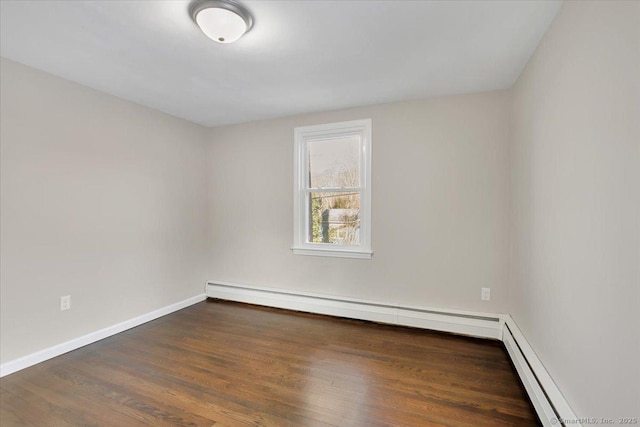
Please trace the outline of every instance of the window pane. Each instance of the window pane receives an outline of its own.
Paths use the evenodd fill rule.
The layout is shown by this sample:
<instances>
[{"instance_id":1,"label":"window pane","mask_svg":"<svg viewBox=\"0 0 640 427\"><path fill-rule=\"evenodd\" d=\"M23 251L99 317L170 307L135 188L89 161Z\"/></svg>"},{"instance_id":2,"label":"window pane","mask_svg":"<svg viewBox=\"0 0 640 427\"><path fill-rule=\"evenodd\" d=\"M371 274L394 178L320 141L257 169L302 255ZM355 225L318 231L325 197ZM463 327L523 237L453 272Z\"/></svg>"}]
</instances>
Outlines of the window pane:
<instances>
[{"instance_id":1,"label":"window pane","mask_svg":"<svg viewBox=\"0 0 640 427\"><path fill-rule=\"evenodd\" d=\"M327 243L339 245L360 245L360 192L312 193L308 197L309 209L309 222L308 243Z\"/></svg>"},{"instance_id":2,"label":"window pane","mask_svg":"<svg viewBox=\"0 0 640 427\"><path fill-rule=\"evenodd\" d=\"M360 139L359 135L345 138L315 141L309 143L309 184L310 188L329 188L360 187L360 167L359 163Z\"/></svg>"}]
</instances>

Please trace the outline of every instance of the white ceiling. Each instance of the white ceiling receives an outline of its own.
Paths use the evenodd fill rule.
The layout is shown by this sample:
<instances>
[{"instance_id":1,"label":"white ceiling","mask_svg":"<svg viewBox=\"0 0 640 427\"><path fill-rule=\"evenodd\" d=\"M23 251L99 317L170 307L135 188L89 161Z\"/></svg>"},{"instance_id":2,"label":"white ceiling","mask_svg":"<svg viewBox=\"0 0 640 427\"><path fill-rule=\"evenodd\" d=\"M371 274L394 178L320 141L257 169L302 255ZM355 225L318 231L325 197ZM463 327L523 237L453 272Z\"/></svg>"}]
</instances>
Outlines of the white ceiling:
<instances>
[{"instance_id":1,"label":"white ceiling","mask_svg":"<svg viewBox=\"0 0 640 427\"><path fill-rule=\"evenodd\" d=\"M222 45L209 40L195 25L187 13L189 1L43 0L1 0L0 5L0 55L122 98L207 126L236 123L353 106L506 88L514 83L561 5L559 1L283 1L249 0L242 2L253 14L255 23L251 31L234 44Z\"/></svg>"}]
</instances>

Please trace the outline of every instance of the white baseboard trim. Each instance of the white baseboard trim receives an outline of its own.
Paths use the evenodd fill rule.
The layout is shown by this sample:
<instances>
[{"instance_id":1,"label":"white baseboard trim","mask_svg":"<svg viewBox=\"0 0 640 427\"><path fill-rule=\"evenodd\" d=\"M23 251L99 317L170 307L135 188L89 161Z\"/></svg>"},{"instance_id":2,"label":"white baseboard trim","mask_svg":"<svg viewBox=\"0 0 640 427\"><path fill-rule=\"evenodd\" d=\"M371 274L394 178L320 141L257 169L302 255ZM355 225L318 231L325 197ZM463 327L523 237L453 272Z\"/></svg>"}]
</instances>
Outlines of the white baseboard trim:
<instances>
[{"instance_id":1,"label":"white baseboard trim","mask_svg":"<svg viewBox=\"0 0 640 427\"><path fill-rule=\"evenodd\" d=\"M499 315L446 309L438 309L426 307L413 307L394 305L357 299L291 291L279 289L217 281L207 283L206 292L208 297L300 311L399 325L416 327L485 338L501 339L503 325Z\"/></svg>"},{"instance_id":2,"label":"white baseboard trim","mask_svg":"<svg viewBox=\"0 0 640 427\"><path fill-rule=\"evenodd\" d=\"M117 324L68 341L2 364L0 366L0 378L63 354L111 336L140 325L205 300L207 298L204 293L179 302L122 322Z\"/></svg>"},{"instance_id":3,"label":"white baseboard trim","mask_svg":"<svg viewBox=\"0 0 640 427\"><path fill-rule=\"evenodd\" d=\"M504 314L484 313L422 307L408 307L363 300L302 292L295 292L288 290L219 281L209 281L206 287L207 297L279 308L399 325L415 327L499 340L503 341L508 353L541 421L545 427L563 425L562 420L570 420L571 426L581 426L577 417L510 315Z\"/></svg>"}]
</instances>

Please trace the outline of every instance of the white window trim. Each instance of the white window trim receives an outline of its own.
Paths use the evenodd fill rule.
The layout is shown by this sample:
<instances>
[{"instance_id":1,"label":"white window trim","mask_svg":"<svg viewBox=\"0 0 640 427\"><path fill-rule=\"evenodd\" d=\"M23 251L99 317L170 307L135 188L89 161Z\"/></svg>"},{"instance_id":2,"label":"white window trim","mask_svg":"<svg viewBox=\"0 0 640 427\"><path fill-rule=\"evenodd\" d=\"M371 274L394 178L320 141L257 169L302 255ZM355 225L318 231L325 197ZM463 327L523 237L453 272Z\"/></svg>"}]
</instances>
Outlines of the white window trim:
<instances>
[{"instance_id":1,"label":"white window trim","mask_svg":"<svg viewBox=\"0 0 640 427\"><path fill-rule=\"evenodd\" d=\"M307 255L367 259L371 259L373 253L371 243L371 218L372 214L371 205L371 119L359 120L302 127L295 128L294 133L294 234L293 253L297 255ZM347 246L307 242L308 218L308 208L306 203L308 160L308 146L311 140L337 138L349 135L359 135L362 142L360 156L360 187L354 188L361 192L360 207L360 244Z\"/></svg>"}]
</instances>

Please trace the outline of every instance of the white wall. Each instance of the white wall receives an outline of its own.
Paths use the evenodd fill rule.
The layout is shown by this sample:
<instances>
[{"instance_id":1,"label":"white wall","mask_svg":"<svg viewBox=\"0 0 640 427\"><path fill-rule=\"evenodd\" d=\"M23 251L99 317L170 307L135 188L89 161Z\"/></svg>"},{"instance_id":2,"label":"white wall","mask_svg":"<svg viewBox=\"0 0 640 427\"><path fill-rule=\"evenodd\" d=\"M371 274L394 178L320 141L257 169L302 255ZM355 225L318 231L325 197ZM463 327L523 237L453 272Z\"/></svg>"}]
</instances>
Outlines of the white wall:
<instances>
[{"instance_id":1,"label":"white wall","mask_svg":"<svg viewBox=\"0 0 640 427\"><path fill-rule=\"evenodd\" d=\"M213 252L209 264L210 279L373 300L380 302L497 312L503 312L507 309L508 207L508 122L509 94L505 92L485 93L357 108L218 128L211 130L209 193L211 203ZM295 127L372 117L373 129L373 261L293 255L290 249L293 242L293 131ZM480 287L492 287L492 301L480 302Z\"/></svg>"},{"instance_id":2,"label":"white wall","mask_svg":"<svg viewBox=\"0 0 640 427\"><path fill-rule=\"evenodd\" d=\"M566 2L514 88L511 161L512 168L511 291L510 312L579 417L639 417L640 396L640 130L640 2L591 2Z\"/></svg>"},{"instance_id":3,"label":"white wall","mask_svg":"<svg viewBox=\"0 0 640 427\"><path fill-rule=\"evenodd\" d=\"M566 2L513 90L364 107L218 128L208 130L5 60L1 60L1 332L0 361L5 362L196 295L208 279L269 286L394 303L511 314L579 416L637 416L640 405L640 333L640 2ZM373 261L292 255L293 128L300 126L365 118L373 118ZM72 294L73 310L59 312L59 296ZM480 287L492 287L492 302L480 302Z\"/></svg>"},{"instance_id":4,"label":"white wall","mask_svg":"<svg viewBox=\"0 0 640 427\"><path fill-rule=\"evenodd\" d=\"M202 293L206 279L207 227L205 128L132 104L2 58L1 67L1 257L1 361L6 362ZM58 297L71 294L73 309L60 313Z\"/></svg>"}]
</instances>

